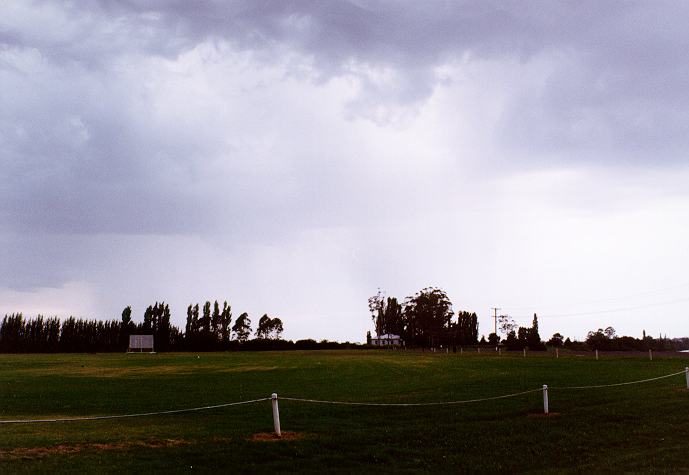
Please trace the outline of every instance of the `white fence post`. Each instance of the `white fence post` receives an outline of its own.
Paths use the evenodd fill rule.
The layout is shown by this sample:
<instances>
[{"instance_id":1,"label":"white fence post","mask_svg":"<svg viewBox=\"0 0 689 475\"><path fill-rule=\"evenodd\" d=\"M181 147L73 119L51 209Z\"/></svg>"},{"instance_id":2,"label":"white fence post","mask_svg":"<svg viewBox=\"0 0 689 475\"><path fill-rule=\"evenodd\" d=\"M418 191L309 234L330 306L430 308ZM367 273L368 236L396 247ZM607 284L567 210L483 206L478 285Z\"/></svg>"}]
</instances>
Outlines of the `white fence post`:
<instances>
[{"instance_id":1,"label":"white fence post","mask_svg":"<svg viewBox=\"0 0 689 475\"><path fill-rule=\"evenodd\" d=\"M689 367L685 367L685 372L687 388L689 391Z\"/></svg>"},{"instance_id":2,"label":"white fence post","mask_svg":"<svg viewBox=\"0 0 689 475\"><path fill-rule=\"evenodd\" d=\"M274 430L277 436L277 437L281 437L281 432L279 414L278 401L278 397L276 393L271 394L272 405L272 409L274 422Z\"/></svg>"},{"instance_id":3,"label":"white fence post","mask_svg":"<svg viewBox=\"0 0 689 475\"><path fill-rule=\"evenodd\" d=\"M652 351L651 349L648 350L649 354L649 360L651 361L653 360Z\"/></svg>"},{"instance_id":4,"label":"white fence post","mask_svg":"<svg viewBox=\"0 0 689 475\"><path fill-rule=\"evenodd\" d=\"M548 388L548 386L547 385L543 385L543 398L544 414L548 414L549 412Z\"/></svg>"}]
</instances>

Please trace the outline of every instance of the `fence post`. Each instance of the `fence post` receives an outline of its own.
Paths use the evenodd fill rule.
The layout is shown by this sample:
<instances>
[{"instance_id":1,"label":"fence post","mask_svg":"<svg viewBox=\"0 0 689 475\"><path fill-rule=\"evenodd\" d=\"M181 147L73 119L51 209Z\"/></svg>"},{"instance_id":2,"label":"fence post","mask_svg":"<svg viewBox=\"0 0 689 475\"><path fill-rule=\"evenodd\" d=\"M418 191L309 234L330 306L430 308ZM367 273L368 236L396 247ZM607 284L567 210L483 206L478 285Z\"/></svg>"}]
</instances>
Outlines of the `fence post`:
<instances>
[{"instance_id":1,"label":"fence post","mask_svg":"<svg viewBox=\"0 0 689 475\"><path fill-rule=\"evenodd\" d=\"M548 386L547 385L543 385L543 398L544 414L548 414L549 412L548 388Z\"/></svg>"},{"instance_id":2,"label":"fence post","mask_svg":"<svg viewBox=\"0 0 689 475\"><path fill-rule=\"evenodd\" d=\"M559 348L556 348L556 358L559 358Z\"/></svg>"},{"instance_id":3,"label":"fence post","mask_svg":"<svg viewBox=\"0 0 689 475\"><path fill-rule=\"evenodd\" d=\"M652 351L650 348L648 351L649 356L649 360L651 361L653 360Z\"/></svg>"},{"instance_id":4,"label":"fence post","mask_svg":"<svg viewBox=\"0 0 689 475\"><path fill-rule=\"evenodd\" d=\"M685 367L685 372L687 388L689 391L689 367Z\"/></svg>"},{"instance_id":5,"label":"fence post","mask_svg":"<svg viewBox=\"0 0 689 475\"><path fill-rule=\"evenodd\" d=\"M596 348L595 353L596 360L600 359L599 358L598 350Z\"/></svg>"},{"instance_id":6,"label":"fence post","mask_svg":"<svg viewBox=\"0 0 689 475\"><path fill-rule=\"evenodd\" d=\"M277 394L273 393L271 396L272 404L272 408L274 424L274 430L277 437L281 437L280 421L279 417L278 398Z\"/></svg>"},{"instance_id":7,"label":"fence post","mask_svg":"<svg viewBox=\"0 0 689 475\"><path fill-rule=\"evenodd\" d=\"M481 350L479 346L477 349L477 351L480 355Z\"/></svg>"},{"instance_id":8,"label":"fence post","mask_svg":"<svg viewBox=\"0 0 689 475\"><path fill-rule=\"evenodd\" d=\"M526 348L523 348L523 357L526 357Z\"/></svg>"},{"instance_id":9,"label":"fence post","mask_svg":"<svg viewBox=\"0 0 689 475\"><path fill-rule=\"evenodd\" d=\"M463 354L463 347L460 347L460 356L464 355Z\"/></svg>"}]
</instances>

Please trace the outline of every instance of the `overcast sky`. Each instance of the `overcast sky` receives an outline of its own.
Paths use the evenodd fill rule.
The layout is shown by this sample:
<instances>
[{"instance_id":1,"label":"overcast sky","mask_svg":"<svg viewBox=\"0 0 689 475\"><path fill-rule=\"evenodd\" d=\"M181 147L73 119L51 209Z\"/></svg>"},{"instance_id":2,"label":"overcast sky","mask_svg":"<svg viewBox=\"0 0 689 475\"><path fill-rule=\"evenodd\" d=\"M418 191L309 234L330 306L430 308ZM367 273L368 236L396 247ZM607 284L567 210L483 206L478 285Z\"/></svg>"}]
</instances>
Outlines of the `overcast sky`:
<instances>
[{"instance_id":1,"label":"overcast sky","mask_svg":"<svg viewBox=\"0 0 689 475\"><path fill-rule=\"evenodd\" d=\"M429 285L445 289L457 310L477 311L482 335L492 331L492 306L526 326L537 311L544 339L556 331L581 339L590 330L613 325L620 334L688 336L689 298L689 2L670 1L271 1L119 1L40 2L0 0L0 313L117 318L128 304L139 322L146 306L162 299L171 304L174 323L183 327L188 303L227 299L236 315L247 310L255 323L264 312L284 320L286 337L361 341L372 326L366 299L380 288L401 299Z\"/></svg>"}]
</instances>

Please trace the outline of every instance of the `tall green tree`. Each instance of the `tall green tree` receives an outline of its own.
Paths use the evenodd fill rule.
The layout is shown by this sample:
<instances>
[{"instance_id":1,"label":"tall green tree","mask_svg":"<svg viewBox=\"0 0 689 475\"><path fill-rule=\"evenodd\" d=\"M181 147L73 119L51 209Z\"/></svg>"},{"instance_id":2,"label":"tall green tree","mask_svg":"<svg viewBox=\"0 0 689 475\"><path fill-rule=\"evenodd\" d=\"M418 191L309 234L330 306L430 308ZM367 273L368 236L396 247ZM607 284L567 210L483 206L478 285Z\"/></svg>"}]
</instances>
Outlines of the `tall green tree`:
<instances>
[{"instance_id":1,"label":"tall green tree","mask_svg":"<svg viewBox=\"0 0 689 475\"><path fill-rule=\"evenodd\" d=\"M126 306L123 310L121 315L120 332L120 348L124 350L128 348L129 342L129 337L135 330L135 325L132 320L131 315L132 311L131 306Z\"/></svg>"},{"instance_id":2,"label":"tall green tree","mask_svg":"<svg viewBox=\"0 0 689 475\"><path fill-rule=\"evenodd\" d=\"M187 338L191 337L192 333L192 306L190 303L187 309L187 314L185 328L185 338Z\"/></svg>"},{"instance_id":3,"label":"tall green tree","mask_svg":"<svg viewBox=\"0 0 689 475\"><path fill-rule=\"evenodd\" d=\"M142 333L151 334L153 330L153 307L149 305L146 309L144 315L143 319L143 323L141 329Z\"/></svg>"},{"instance_id":4,"label":"tall green tree","mask_svg":"<svg viewBox=\"0 0 689 475\"><path fill-rule=\"evenodd\" d=\"M266 314L264 314L259 321L257 329L255 334L257 338L262 339L280 339L282 333L284 329L281 319L277 317L271 318Z\"/></svg>"},{"instance_id":5,"label":"tall green tree","mask_svg":"<svg viewBox=\"0 0 689 475\"><path fill-rule=\"evenodd\" d=\"M281 337L284 330L284 326L282 320L277 317L273 317L271 324L271 330L270 332L271 338L279 340Z\"/></svg>"},{"instance_id":6,"label":"tall green tree","mask_svg":"<svg viewBox=\"0 0 689 475\"><path fill-rule=\"evenodd\" d=\"M385 301L385 293L380 289L378 289L377 294L368 298L368 305L371 316L374 323L377 336L384 334Z\"/></svg>"},{"instance_id":7,"label":"tall green tree","mask_svg":"<svg viewBox=\"0 0 689 475\"><path fill-rule=\"evenodd\" d=\"M168 351L173 343L172 338L173 332L171 324L171 317L169 305L162 301L158 308L158 323L157 330L155 334L156 344L160 351Z\"/></svg>"},{"instance_id":8,"label":"tall green tree","mask_svg":"<svg viewBox=\"0 0 689 475\"><path fill-rule=\"evenodd\" d=\"M377 294L368 299L369 310L371 314L375 327L377 336L388 334L402 335L404 328L404 321L402 307L396 298L392 297L386 297L383 291L379 289Z\"/></svg>"},{"instance_id":9,"label":"tall green tree","mask_svg":"<svg viewBox=\"0 0 689 475\"><path fill-rule=\"evenodd\" d=\"M441 343L448 333L453 315L452 304L446 293L440 288L428 287L407 298L404 305L405 341L411 345L425 347L432 347Z\"/></svg>"},{"instance_id":10,"label":"tall green tree","mask_svg":"<svg viewBox=\"0 0 689 475\"><path fill-rule=\"evenodd\" d=\"M213 306L213 312L211 318L211 332L216 342L220 340L221 316L219 304L216 299Z\"/></svg>"},{"instance_id":11,"label":"tall green tree","mask_svg":"<svg viewBox=\"0 0 689 475\"><path fill-rule=\"evenodd\" d=\"M211 333L211 305L210 301L206 301L203 307L203 312L202 317L200 321L201 328L201 332L204 338L208 340Z\"/></svg>"},{"instance_id":12,"label":"tall green tree","mask_svg":"<svg viewBox=\"0 0 689 475\"><path fill-rule=\"evenodd\" d=\"M535 312L534 314L531 327L528 331L527 336L527 345L529 349L534 350L545 350L545 346L541 339L539 332L539 327L537 315Z\"/></svg>"},{"instance_id":13,"label":"tall green tree","mask_svg":"<svg viewBox=\"0 0 689 475\"><path fill-rule=\"evenodd\" d=\"M231 306L225 301L223 305L223 309L221 314L220 325L220 340L223 345L227 344L230 340L231 334L230 327L232 319L232 315Z\"/></svg>"},{"instance_id":14,"label":"tall green tree","mask_svg":"<svg viewBox=\"0 0 689 475\"><path fill-rule=\"evenodd\" d=\"M196 335L197 336L197 338L200 333L201 329L201 320L199 316L199 305L197 302L192 309L192 334Z\"/></svg>"},{"instance_id":15,"label":"tall green tree","mask_svg":"<svg viewBox=\"0 0 689 475\"><path fill-rule=\"evenodd\" d=\"M257 338L262 339L267 339L269 336L271 328L272 320L267 314L264 314L259 320L257 328L255 334Z\"/></svg>"},{"instance_id":16,"label":"tall green tree","mask_svg":"<svg viewBox=\"0 0 689 475\"><path fill-rule=\"evenodd\" d=\"M459 311L457 315L456 332L456 344L463 345L468 345L477 344L478 342L479 329L478 324L477 314L475 313L464 311Z\"/></svg>"},{"instance_id":17,"label":"tall green tree","mask_svg":"<svg viewBox=\"0 0 689 475\"><path fill-rule=\"evenodd\" d=\"M232 330L235 334L238 341L245 342L248 338L251 332L251 320L246 312L240 315L235 322L232 328Z\"/></svg>"},{"instance_id":18,"label":"tall green tree","mask_svg":"<svg viewBox=\"0 0 689 475\"><path fill-rule=\"evenodd\" d=\"M389 334L402 335L404 328L404 323L401 303L400 305L395 297L387 297L383 318L384 325L383 328L383 334Z\"/></svg>"},{"instance_id":19,"label":"tall green tree","mask_svg":"<svg viewBox=\"0 0 689 475\"><path fill-rule=\"evenodd\" d=\"M10 352L12 353L21 351L24 331L24 319L22 313L16 313L18 314L5 315L0 330L0 350L3 352Z\"/></svg>"}]
</instances>

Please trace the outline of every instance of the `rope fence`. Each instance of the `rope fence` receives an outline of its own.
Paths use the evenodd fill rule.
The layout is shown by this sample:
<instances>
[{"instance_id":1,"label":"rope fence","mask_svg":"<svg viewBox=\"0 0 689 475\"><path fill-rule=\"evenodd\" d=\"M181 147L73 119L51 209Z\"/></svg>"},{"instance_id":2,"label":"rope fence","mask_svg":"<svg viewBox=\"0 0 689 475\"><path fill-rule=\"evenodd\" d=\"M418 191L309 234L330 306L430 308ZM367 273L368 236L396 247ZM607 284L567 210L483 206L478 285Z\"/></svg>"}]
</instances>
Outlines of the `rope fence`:
<instances>
[{"instance_id":1,"label":"rope fence","mask_svg":"<svg viewBox=\"0 0 689 475\"><path fill-rule=\"evenodd\" d=\"M609 384L594 385L584 386L573 386L555 387L551 387L551 389L564 390L591 389L600 388L604 388L622 386L644 383L668 378L683 374L687 374L687 389L689 389L689 371L686 367L685 369L686 370L657 377L634 381L628 382L624 382Z\"/></svg>"},{"instance_id":2,"label":"rope fence","mask_svg":"<svg viewBox=\"0 0 689 475\"><path fill-rule=\"evenodd\" d=\"M281 434L278 400L278 395L274 392L270 397L190 408L151 412L127 414L58 418L0 420L0 425L89 421L140 417L175 414L201 411L250 404L271 400L275 434L280 438ZM408 403L390 403L322 400L290 397L281 397L282 401L349 406L395 407L447 406L483 402L511 398L542 391L543 397L543 414L549 414L549 386L543 384L542 388L532 389L509 394L472 399L434 402ZM684 371L677 372L652 378L633 381L599 385L550 387L551 390L573 390L606 388L646 383L669 378L684 374L686 379L686 387L689 391L689 367L685 367Z\"/></svg>"},{"instance_id":3,"label":"rope fence","mask_svg":"<svg viewBox=\"0 0 689 475\"><path fill-rule=\"evenodd\" d=\"M362 402L332 401L284 397L279 398L282 400L311 403L341 405L389 407L407 407L430 406L453 405L472 403L494 400L509 398L540 391L542 390L539 388L511 394L475 399L436 402L416 403L384 403Z\"/></svg>"},{"instance_id":4,"label":"rope fence","mask_svg":"<svg viewBox=\"0 0 689 475\"><path fill-rule=\"evenodd\" d=\"M220 404L214 405L163 411L115 415L88 416L65 418L43 419L28 419L0 420L0 424L19 424L42 423L67 422L89 421L98 420L115 419L141 417L183 413L207 410L247 404L270 400L271 399L267 397L258 399Z\"/></svg>"}]
</instances>

